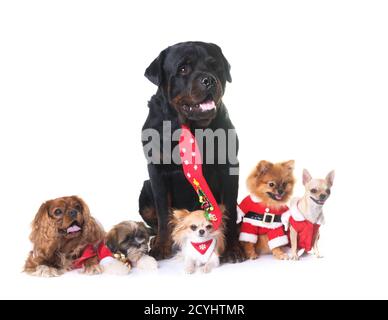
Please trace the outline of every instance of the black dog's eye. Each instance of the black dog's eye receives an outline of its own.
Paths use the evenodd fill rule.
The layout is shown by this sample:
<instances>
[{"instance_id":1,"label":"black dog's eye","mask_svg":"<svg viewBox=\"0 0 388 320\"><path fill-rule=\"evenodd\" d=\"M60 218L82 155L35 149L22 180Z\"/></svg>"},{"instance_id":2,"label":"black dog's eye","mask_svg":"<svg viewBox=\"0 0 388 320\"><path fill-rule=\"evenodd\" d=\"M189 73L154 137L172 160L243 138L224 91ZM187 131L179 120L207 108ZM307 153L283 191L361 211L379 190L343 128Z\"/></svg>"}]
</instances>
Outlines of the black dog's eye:
<instances>
[{"instance_id":1,"label":"black dog's eye","mask_svg":"<svg viewBox=\"0 0 388 320\"><path fill-rule=\"evenodd\" d=\"M207 230L211 230L213 226L211 225L207 225L206 228Z\"/></svg>"},{"instance_id":2,"label":"black dog's eye","mask_svg":"<svg viewBox=\"0 0 388 320\"><path fill-rule=\"evenodd\" d=\"M331 192L331 190L330 189L326 189L326 193L329 195Z\"/></svg>"},{"instance_id":3,"label":"black dog's eye","mask_svg":"<svg viewBox=\"0 0 388 320\"><path fill-rule=\"evenodd\" d=\"M314 188L309 191L314 194L317 193L317 189Z\"/></svg>"},{"instance_id":4,"label":"black dog's eye","mask_svg":"<svg viewBox=\"0 0 388 320\"><path fill-rule=\"evenodd\" d=\"M183 65L179 66L178 71L179 74L181 75L185 75L189 74L190 70L190 66L185 64L186 65Z\"/></svg>"},{"instance_id":5,"label":"black dog's eye","mask_svg":"<svg viewBox=\"0 0 388 320\"><path fill-rule=\"evenodd\" d=\"M197 226L196 225L192 225L190 226L191 230L195 231L197 228Z\"/></svg>"},{"instance_id":6,"label":"black dog's eye","mask_svg":"<svg viewBox=\"0 0 388 320\"><path fill-rule=\"evenodd\" d=\"M215 69L219 66L218 65L217 60L213 58L210 58L206 61L208 66Z\"/></svg>"},{"instance_id":7,"label":"black dog's eye","mask_svg":"<svg viewBox=\"0 0 388 320\"><path fill-rule=\"evenodd\" d=\"M62 215L62 210L61 209L57 209L54 211L54 215L58 216Z\"/></svg>"},{"instance_id":8,"label":"black dog's eye","mask_svg":"<svg viewBox=\"0 0 388 320\"><path fill-rule=\"evenodd\" d=\"M273 188L275 185L275 183L274 182L270 182L268 183L269 187Z\"/></svg>"}]
</instances>

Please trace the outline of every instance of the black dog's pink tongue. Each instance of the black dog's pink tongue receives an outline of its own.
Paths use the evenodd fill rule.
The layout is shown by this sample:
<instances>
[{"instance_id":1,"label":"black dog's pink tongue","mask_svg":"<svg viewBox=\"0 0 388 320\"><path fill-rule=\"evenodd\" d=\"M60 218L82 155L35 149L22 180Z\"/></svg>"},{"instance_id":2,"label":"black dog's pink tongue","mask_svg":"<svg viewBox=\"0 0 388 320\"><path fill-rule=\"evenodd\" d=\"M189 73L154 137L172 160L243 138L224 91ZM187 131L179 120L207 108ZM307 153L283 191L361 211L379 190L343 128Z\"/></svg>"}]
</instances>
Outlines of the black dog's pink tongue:
<instances>
[{"instance_id":1,"label":"black dog's pink tongue","mask_svg":"<svg viewBox=\"0 0 388 320\"><path fill-rule=\"evenodd\" d=\"M67 229L67 233L69 234L70 233L74 233L80 231L81 229L79 226L75 225L72 226Z\"/></svg>"},{"instance_id":2,"label":"black dog's pink tongue","mask_svg":"<svg viewBox=\"0 0 388 320\"><path fill-rule=\"evenodd\" d=\"M200 104L199 105L201 110L203 111L207 111L212 110L216 108L215 102L212 100L204 102Z\"/></svg>"}]
</instances>

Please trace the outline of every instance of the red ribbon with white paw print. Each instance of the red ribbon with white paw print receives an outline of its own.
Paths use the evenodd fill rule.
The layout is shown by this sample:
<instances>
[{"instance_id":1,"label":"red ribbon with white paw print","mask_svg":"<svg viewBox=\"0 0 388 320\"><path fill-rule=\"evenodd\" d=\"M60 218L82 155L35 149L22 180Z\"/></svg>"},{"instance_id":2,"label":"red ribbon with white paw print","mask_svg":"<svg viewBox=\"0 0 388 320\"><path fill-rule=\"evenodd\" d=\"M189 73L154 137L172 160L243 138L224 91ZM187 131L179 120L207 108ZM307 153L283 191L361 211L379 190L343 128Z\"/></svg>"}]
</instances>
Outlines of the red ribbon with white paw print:
<instances>
[{"instance_id":1,"label":"red ribbon with white paw print","mask_svg":"<svg viewBox=\"0 0 388 320\"><path fill-rule=\"evenodd\" d=\"M186 125L182 125L182 129L179 142L180 154L183 170L186 178L191 184L198 195L201 208L205 211L205 215L208 220L212 222L214 230L217 230L222 222L222 213L202 173L202 160L198 144L194 136Z\"/></svg>"}]
</instances>

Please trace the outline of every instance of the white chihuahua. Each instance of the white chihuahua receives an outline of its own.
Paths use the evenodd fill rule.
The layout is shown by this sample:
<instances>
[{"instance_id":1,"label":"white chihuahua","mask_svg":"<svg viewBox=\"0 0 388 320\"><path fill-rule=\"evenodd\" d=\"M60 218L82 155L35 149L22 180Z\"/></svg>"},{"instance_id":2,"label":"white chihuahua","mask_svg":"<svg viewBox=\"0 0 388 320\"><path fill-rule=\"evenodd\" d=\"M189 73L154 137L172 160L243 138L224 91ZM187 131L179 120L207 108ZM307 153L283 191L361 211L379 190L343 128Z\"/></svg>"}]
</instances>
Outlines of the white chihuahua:
<instances>
[{"instance_id":1,"label":"white chihuahua","mask_svg":"<svg viewBox=\"0 0 388 320\"><path fill-rule=\"evenodd\" d=\"M320 236L319 229L320 225L324 224L323 206L327 199L329 198L334 179L334 171L332 171L327 175L325 179L313 179L308 171L304 168L303 173L303 183L305 187L305 195L301 198L295 198L291 201L290 210L281 217L287 231L289 226L289 231L291 246L291 259L295 260L299 260L299 258L304 252L308 252L312 250L316 257L321 257L318 248L318 241Z\"/></svg>"}]
</instances>

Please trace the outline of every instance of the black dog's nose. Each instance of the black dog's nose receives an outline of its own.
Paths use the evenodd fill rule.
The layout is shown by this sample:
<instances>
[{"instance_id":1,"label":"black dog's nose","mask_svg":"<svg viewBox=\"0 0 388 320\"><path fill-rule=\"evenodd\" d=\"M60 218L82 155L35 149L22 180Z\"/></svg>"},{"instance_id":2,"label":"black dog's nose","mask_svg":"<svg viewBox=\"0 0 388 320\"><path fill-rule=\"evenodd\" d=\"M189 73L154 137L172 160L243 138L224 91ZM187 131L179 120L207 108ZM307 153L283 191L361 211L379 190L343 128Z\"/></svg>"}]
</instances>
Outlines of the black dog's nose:
<instances>
[{"instance_id":1,"label":"black dog's nose","mask_svg":"<svg viewBox=\"0 0 388 320\"><path fill-rule=\"evenodd\" d=\"M78 211L76 210L71 210L69 214L72 219L75 219L77 217Z\"/></svg>"},{"instance_id":2,"label":"black dog's nose","mask_svg":"<svg viewBox=\"0 0 388 320\"><path fill-rule=\"evenodd\" d=\"M319 198L321 199L319 200L325 200L327 196L326 194L320 194Z\"/></svg>"},{"instance_id":3,"label":"black dog's nose","mask_svg":"<svg viewBox=\"0 0 388 320\"><path fill-rule=\"evenodd\" d=\"M205 230L201 229L200 231L199 229L199 233L202 237L203 234L204 236Z\"/></svg>"},{"instance_id":4,"label":"black dog's nose","mask_svg":"<svg viewBox=\"0 0 388 320\"><path fill-rule=\"evenodd\" d=\"M201 80L202 85L207 89L208 89L214 86L215 82L214 78L209 76L207 77L203 77Z\"/></svg>"}]
</instances>

